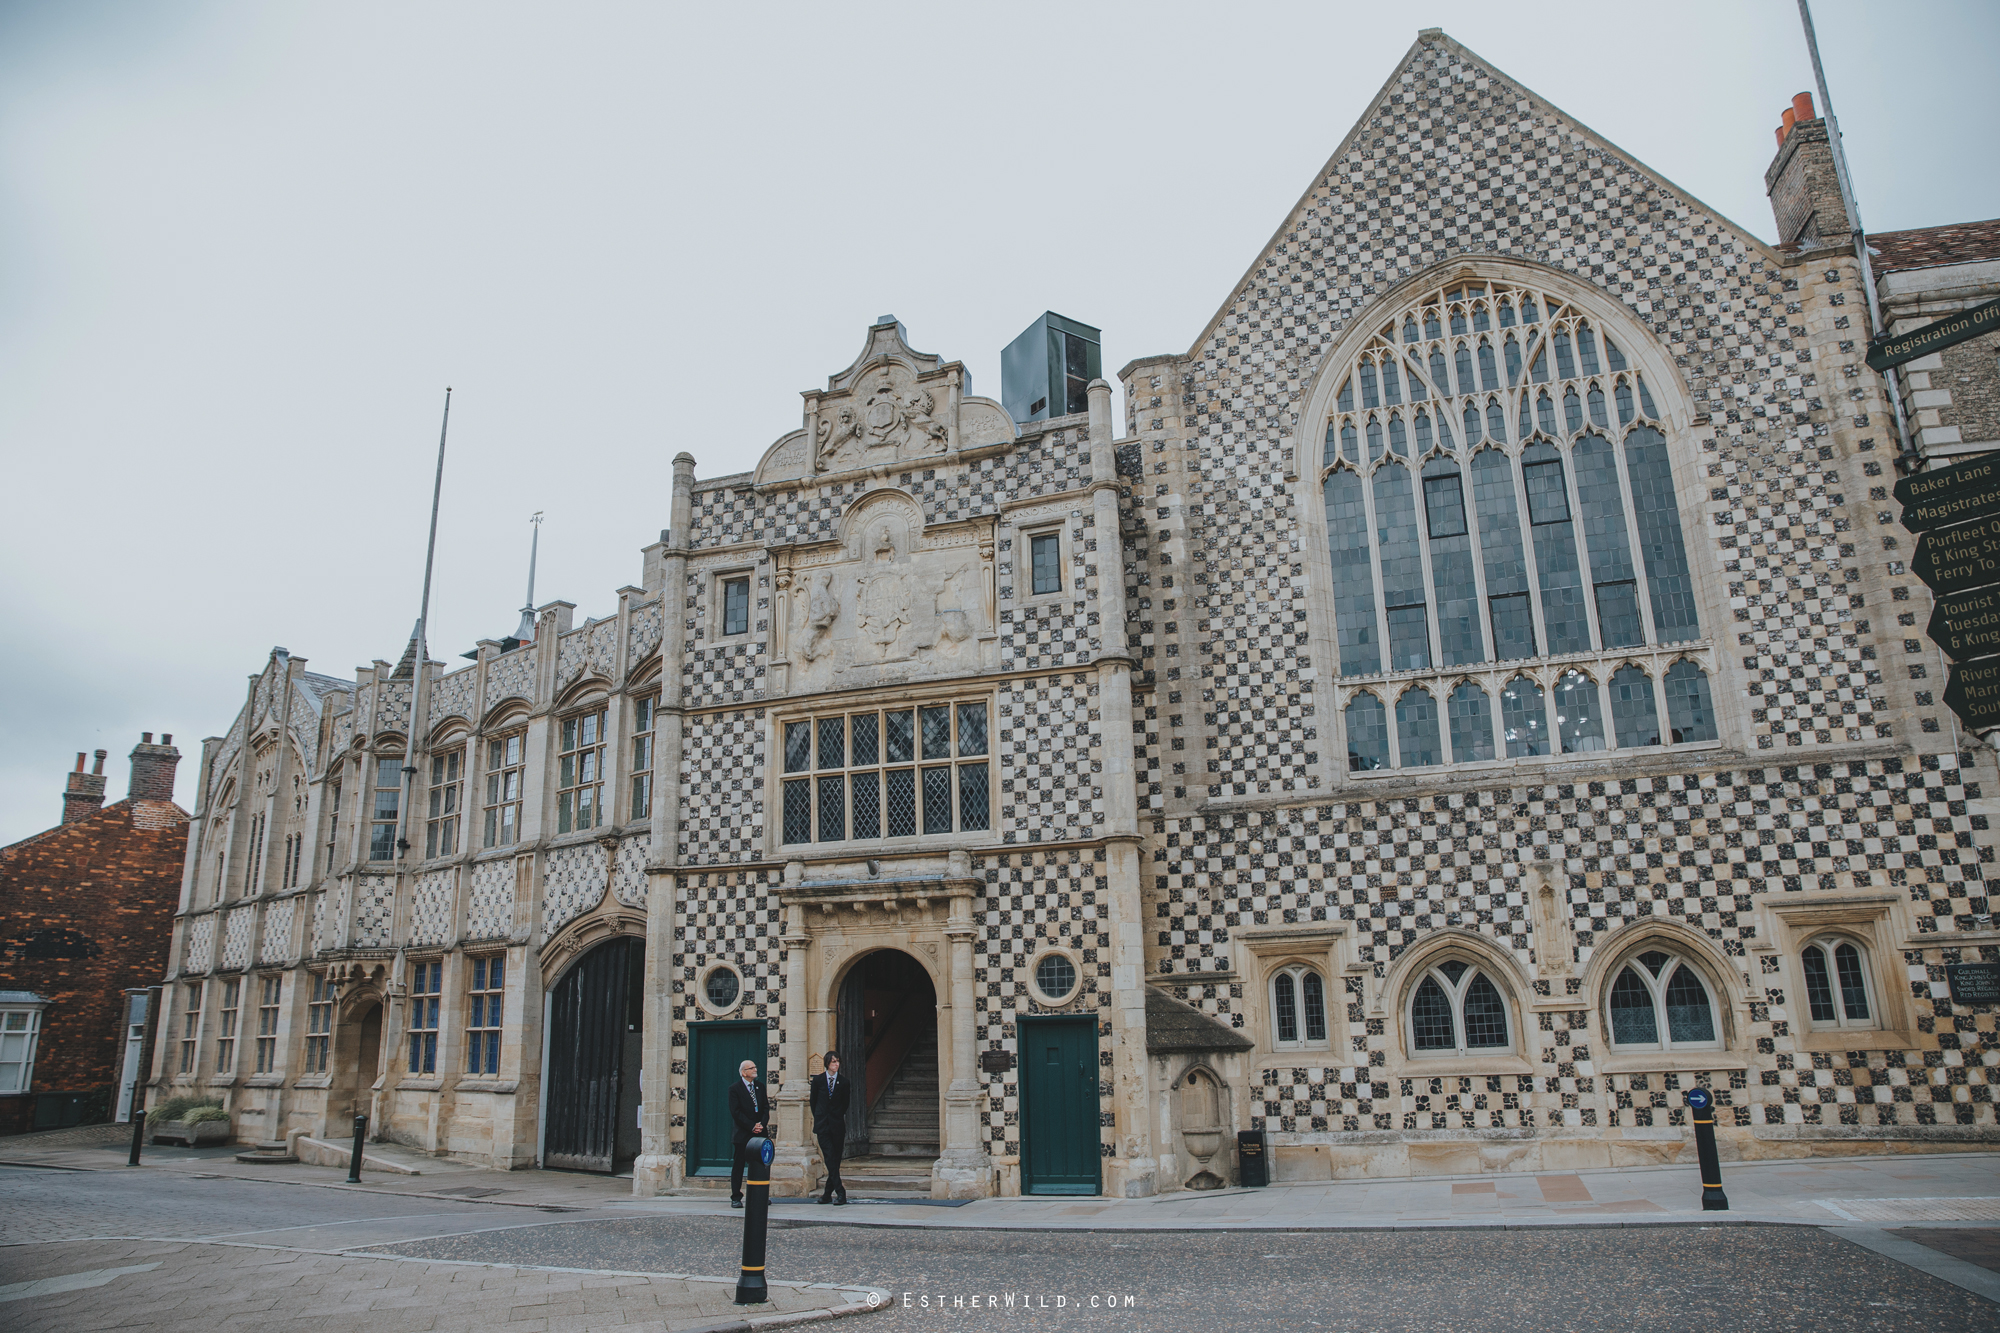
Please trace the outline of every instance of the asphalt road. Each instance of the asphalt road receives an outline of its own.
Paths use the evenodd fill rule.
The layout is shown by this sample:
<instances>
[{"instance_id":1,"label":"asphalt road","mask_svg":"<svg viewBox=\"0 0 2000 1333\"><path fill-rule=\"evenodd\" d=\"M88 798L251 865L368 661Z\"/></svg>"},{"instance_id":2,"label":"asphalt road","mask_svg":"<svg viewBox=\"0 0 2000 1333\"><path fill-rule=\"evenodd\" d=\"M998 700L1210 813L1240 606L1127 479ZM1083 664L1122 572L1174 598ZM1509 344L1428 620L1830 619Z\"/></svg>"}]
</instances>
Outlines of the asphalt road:
<instances>
[{"instance_id":1,"label":"asphalt road","mask_svg":"<svg viewBox=\"0 0 2000 1333\"><path fill-rule=\"evenodd\" d=\"M2000 1330L2000 1306L1819 1229L1784 1227L1666 1227L1281 1233L1174 1233L929 1231L781 1222L770 1233L769 1274L776 1281L866 1283L895 1293L891 1307L839 1327L861 1333L913 1330L1063 1329L1184 1330L1207 1333L1257 1329L1410 1330L1671 1330L1675 1333ZM143 1173L0 1170L0 1246L0 1279L32 1262L40 1277L63 1246L94 1236L231 1238L226 1244L543 1266L724 1275L735 1270L740 1218L574 1215L288 1185ZM143 1277L116 1289L144 1301ZM284 1328L281 1309L267 1326Z\"/></svg>"},{"instance_id":2,"label":"asphalt road","mask_svg":"<svg viewBox=\"0 0 2000 1333\"><path fill-rule=\"evenodd\" d=\"M1816 1229L1763 1227L1279 1233L1045 1233L888 1230L803 1224L773 1230L768 1261L770 1277L798 1281L857 1281L891 1290L892 1308L866 1318L869 1330L1054 1328L1201 1331L1268 1329L1413 1330L1739 1330L1927 1330L2000 1328L2000 1306ZM393 1245L393 1253L452 1259L718 1273L732 1272L740 1226L731 1219L643 1219L558 1224Z\"/></svg>"}]
</instances>

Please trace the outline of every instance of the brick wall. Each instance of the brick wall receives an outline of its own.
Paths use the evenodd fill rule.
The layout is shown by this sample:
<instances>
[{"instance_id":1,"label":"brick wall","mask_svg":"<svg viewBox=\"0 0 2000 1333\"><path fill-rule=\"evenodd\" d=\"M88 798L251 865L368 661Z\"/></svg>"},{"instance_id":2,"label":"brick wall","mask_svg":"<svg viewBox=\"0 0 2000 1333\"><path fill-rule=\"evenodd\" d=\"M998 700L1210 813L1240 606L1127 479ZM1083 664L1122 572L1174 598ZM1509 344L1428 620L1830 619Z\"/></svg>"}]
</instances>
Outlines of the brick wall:
<instances>
[{"instance_id":1,"label":"brick wall","mask_svg":"<svg viewBox=\"0 0 2000 1333\"><path fill-rule=\"evenodd\" d=\"M1796 123L1786 138L1765 177L1782 245L1789 246L1805 237L1830 246L1844 244L1849 234L1824 118Z\"/></svg>"},{"instance_id":2,"label":"brick wall","mask_svg":"<svg viewBox=\"0 0 2000 1333\"><path fill-rule=\"evenodd\" d=\"M129 799L0 850L0 989L33 991L51 1002L44 1014L31 1092L103 1092L102 1120L114 1112L123 1050L124 988L156 984L164 974L187 834L187 815L167 800ZM34 1095L0 1097L0 1135L34 1128Z\"/></svg>"}]
</instances>

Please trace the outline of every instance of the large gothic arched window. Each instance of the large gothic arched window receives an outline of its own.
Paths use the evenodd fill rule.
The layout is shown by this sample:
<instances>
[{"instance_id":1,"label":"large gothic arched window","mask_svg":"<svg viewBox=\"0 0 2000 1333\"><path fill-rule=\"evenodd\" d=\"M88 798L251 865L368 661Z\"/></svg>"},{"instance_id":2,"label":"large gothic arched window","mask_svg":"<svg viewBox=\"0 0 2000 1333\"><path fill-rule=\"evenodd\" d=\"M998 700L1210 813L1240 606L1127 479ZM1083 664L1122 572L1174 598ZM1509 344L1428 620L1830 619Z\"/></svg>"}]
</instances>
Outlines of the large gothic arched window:
<instances>
[{"instance_id":1,"label":"large gothic arched window","mask_svg":"<svg viewBox=\"0 0 2000 1333\"><path fill-rule=\"evenodd\" d=\"M1548 290L1509 282L1463 280L1430 290L1385 320L1338 375L1320 469L1332 569L1333 625L1353 771L1714 740L1716 733L1707 672L1685 649L1700 638L1696 599L1674 491L1666 425L1643 373L1594 319Z\"/></svg>"}]
</instances>

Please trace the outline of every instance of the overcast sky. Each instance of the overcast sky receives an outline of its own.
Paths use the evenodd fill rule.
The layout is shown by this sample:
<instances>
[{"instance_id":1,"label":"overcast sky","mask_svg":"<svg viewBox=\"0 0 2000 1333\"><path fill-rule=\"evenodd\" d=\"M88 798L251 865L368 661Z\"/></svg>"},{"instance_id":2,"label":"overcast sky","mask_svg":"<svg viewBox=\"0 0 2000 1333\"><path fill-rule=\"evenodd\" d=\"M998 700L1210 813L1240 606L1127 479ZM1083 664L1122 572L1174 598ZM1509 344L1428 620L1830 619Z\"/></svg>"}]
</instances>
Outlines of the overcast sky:
<instances>
[{"instance_id":1,"label":"overcast sky","mask_svg":"<svg viewBox=\"0 0 2000 1333\"><path fill-rule=\"evenodd\" d=\"M671 456L689 450L704 477L742 470L800 420L800 393L850 362L875 316L894 312L918 348L967 363L977 392L998 397L998 350L1046 308L1103 327L1107 373L1141 355L1185 350L1416 37L1434 24L1755 235L1774 239L1762 182L1780 112L1812 80L1792 0L1652 5L1513 3L802 5L0 2L0 430L7 466L0 692L0 844L52 825L74 752L106 747L115 799L140 730L173 733L184 754L179 800L191 808L200 738L225 731L273 644L336 676L401 651L417 611L441 394L456 387L429 637L440 659L512 629L523 596L530 512L546 510L537 596L606 615L667 519ZM1995 4L1821 2L1815 14L1868 225L1885 231L2000 215Z\"/></svg>"}]
</instances>

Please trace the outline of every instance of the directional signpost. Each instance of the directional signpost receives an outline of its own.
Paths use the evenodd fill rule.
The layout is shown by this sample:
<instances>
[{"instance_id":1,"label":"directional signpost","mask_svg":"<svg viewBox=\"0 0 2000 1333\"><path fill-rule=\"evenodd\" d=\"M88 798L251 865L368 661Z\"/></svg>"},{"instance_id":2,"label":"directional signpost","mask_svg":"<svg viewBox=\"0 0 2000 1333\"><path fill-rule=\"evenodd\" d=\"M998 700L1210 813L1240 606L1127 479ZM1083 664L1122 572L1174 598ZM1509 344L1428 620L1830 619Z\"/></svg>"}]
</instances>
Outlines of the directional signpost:
<instances>
[{"instance_id":1,"label":"directional signpost","mask_svg":"<svg viewBox=\"0 0 2000 1333\"><path fill-rule=\"evenodd\" d=\"M1911 569L1936 595L1926 633L1954 660L1943 698L1968 729L1979 732L2000 728L2000 455L1988 455L1954 466L1903 478L1894 490L1904 507L1902 519L1905 528L1919 534Z\"/></svg>"},{"instance_id":2,"label":"directional signpost","mask_svg":"<svg viewBox=\"0 0 2000 1333\"><path fill-rule=\"evenodd\" d=\"M1938 319L1918 329L1902 335L1884 335L1871 343L1865 359L1867 364L1879 373L1899 364L1925 356L2000 328L2000 299Z\"/></svg>"}]
</instances>

